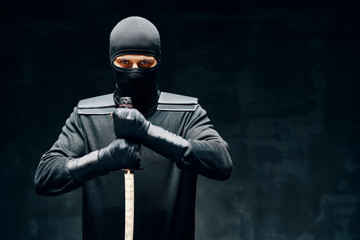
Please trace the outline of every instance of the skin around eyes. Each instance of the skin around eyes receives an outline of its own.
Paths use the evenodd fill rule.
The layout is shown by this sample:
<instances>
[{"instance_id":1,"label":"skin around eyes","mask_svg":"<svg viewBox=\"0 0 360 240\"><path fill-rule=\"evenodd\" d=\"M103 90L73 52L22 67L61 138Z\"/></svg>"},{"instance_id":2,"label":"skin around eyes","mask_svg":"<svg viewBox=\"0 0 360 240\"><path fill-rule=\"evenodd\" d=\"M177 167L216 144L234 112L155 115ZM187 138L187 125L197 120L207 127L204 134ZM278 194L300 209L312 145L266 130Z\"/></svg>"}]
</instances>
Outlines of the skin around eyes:
<instances>
[{"instance_id":1,"label":"skin around eyes","mask_svg":"<svg viewBox=\"0 0 360 240\"><path fill-rule=\"evenodd\" d=\"M129 55L123 55L119 56L115 59L113 63L116 67L125 68L150 68L155 67L157 63L156 59L152 56L147 55L127 54Z\"/></svg>"}]
</instances>

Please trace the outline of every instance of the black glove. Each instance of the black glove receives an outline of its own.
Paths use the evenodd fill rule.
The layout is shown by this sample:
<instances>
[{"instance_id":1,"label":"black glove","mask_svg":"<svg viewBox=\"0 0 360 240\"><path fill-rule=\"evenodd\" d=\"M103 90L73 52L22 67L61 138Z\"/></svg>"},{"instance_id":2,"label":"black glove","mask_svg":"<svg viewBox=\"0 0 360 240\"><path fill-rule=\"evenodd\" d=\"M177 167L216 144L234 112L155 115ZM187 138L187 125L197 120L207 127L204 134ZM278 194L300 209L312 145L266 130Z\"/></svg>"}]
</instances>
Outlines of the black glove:
<instances>
[{"instance_id":1,"label":"black glove","mask_svg":"<svg viewBox=\"0 0 360 240\"><path fill-rule=\"evenodd\" d=\"M150 122L146 120L144 116L137 110L133 108L118 108L112 113L114 124L114 129L115 135L119 138L124 138L133 141L138 142L142 142L150 125Z\"/></svg>"},{"instance_id":2,"label":"black glove","mask_svg":"<svg viewBox=\"0 0 360 240\"><path fill-rule=\"evenodd\" d=\"M120 139L118 138L113 141L110 145L104 148L99 150L98 155L99 162L105 174L106 172L122 169L138 169L140 164L140 153L141 147L139 144L130 142L124 139Z\"/></svg>"},{"instance_id":3,"label":"black glove","mask_svg":"<svg viewBox=\"0 0 360 240\"><path fill-rule=\"evenodd\" d=\"M182 163L184 157L189 154L191 150L189 142L185 139L160 127L154 125L147 121L141 113L135 109L118 108L113 114L115 135L119 138L124 138L141 143L145 146L161 155L170 159L178 164Z\"/></svg>"},{"instance_id":4,"label":"black glove","mask_svg":"<svg viewBox=\"0 0 360 240\"><path fill-rule=\"evenodd\" d=\"M131 143L124 139L116 139L108 146L97 151L92 152L80 158L72 159L67 163L67 167L71 175L76 181L81 182L89 180L99 175L103 175L109 173L107 172L123 169L135 169L139 168L140 162L140 144Z\"/></svg>"}]
</instances>

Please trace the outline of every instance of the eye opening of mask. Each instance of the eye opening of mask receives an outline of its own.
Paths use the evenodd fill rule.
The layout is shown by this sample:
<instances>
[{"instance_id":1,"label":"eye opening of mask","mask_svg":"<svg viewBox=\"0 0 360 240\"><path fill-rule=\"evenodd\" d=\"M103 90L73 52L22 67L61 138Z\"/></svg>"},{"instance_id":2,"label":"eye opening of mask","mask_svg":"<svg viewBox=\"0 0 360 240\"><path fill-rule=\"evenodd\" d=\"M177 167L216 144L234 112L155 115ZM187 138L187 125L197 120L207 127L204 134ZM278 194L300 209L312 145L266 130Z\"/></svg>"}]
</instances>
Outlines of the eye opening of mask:
<instances>
[{"instance_id":1,"label":"eye opening of mask","mask_svg":"<svg viewBox=\"0 0 360 240\"><path fill-rule=\"evenodd\" d=\"M122 54L116 56L113 61L112 64L116 69L150 69L154 68L158 65L158 61L157 60L154 56L145 54Z\"/></svg>"}]
</instances>

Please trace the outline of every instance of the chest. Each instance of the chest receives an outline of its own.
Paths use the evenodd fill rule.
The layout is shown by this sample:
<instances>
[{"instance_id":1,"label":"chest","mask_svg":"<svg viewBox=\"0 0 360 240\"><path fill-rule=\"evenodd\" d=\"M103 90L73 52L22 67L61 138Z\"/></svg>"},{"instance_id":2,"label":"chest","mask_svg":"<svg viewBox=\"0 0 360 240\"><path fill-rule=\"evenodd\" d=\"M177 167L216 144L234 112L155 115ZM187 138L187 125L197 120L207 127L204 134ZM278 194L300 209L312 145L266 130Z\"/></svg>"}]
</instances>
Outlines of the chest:
<instances>
[{"instance_id":1,"label":"chest","mask_svg":"<svg viewBox=\"0 0 360 240\"><path fill-rule=\"evenodd\" d=\"M86 143L87 149L87 153L104 147L110 144L116 137L114 133L114 129L113 120L110 114L105 114L101 115L81 115L81 121L84 131L83 136ZM187 123L190 116L188 112L164 111L156 111L146 119L155 125L163 128L178 135L183 136L186 130L188 124Z\"/></svg>"}]
</instances>

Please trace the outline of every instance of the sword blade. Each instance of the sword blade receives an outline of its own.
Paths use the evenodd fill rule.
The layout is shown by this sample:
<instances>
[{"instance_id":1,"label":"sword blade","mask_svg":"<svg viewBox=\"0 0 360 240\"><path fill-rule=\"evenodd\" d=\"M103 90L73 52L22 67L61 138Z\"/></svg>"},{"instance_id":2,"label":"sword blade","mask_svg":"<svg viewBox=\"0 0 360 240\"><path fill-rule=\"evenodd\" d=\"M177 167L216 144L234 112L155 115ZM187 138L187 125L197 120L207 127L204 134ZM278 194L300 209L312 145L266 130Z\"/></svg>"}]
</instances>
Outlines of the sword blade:
<instances>
[{"instance_id":1,"label":"sword blade","mask_svg":"<svg viewBox=\"0 0 360 240\"><path fill-rule=\"evenodd\" d=\"M124 175L125 181L125 240L133 240L134 226L134 174L128 169L127 169Z\"/></svg>"}]
</instances>

